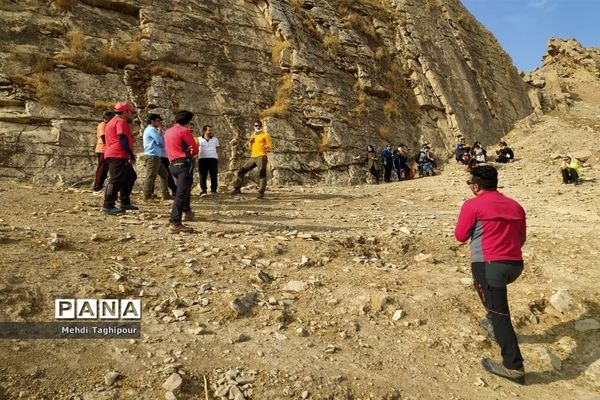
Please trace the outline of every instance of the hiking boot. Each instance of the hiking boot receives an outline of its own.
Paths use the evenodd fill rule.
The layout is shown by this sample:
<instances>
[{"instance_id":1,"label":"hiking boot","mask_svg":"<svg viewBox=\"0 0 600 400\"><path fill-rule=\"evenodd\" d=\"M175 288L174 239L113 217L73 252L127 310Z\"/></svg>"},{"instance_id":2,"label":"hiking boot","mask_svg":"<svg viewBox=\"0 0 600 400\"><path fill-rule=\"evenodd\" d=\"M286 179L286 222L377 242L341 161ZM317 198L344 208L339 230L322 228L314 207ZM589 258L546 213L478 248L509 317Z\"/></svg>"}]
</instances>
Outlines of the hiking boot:
<instances>
[{"instance_id":1,"label":"hiking boot","mask_svg":"<svg viewBox=\"0 0 600 400\"><path fill-rule=\"evenodd\" d=\"M170 194L167 193L167 194L162 195L161 198L162 201L174 200L174 197Z\"/></svg>"},{"instance_id":2,"label":"hiking boot","mask_svg":"<svg viewBox=\"0 0 600 400\"><path fill-rule=\"evenodd\" d=\"M132 204L122 204L120 205L122 210L128 210L130 211L139 210L139 207L136 206Z\"/></svg>"},{"instance_id":3,"label":"hiking boot","mask_svg":"<svg viewBox=\"0 0 600 400\"><path fill-rule=\"evenodd\" d=\"M256 197L258 199L264 199L264 193L260 192L259 192Z\"/></svg>"},{"instance_id":4,"label":"hiking boot","mask_svg":"<svg viewBox=\"0 0 600 400\"><path fill-rule=\"evenodd\" d=\"M241 190L237 188L235 188L231 193L231 195L239 195L241 194Z\"/></svg>"},{"instance_id":5,"label":"hiking boot","mask_svg":"<svg viewBox=\"0 0 600 400\"><path fill-rule=\"evenodd\" d=\"M182 224L171 224L170 227L170 233L174 234L185 233L193 233L194 231L193 227L186 226Z\"/></svg>"},{"instance_id":6,"label":"hiking boot","mask_svg":"<svg viewBox=\"0 0 600 400\"><path fill-rule=\"evenodd\" d=\"M481 320L479 324L481 328L485 331L487 338L491 341L497 341L496 337L495 336L492 323L490 319L486 317Z\"/></svg>"},{"instance_id":7,"label":"hiking boot","mask_svg":"<svg viewBox=\"0 0 600 400\"><path fill-rule=\"evenodd\" d=\"M182 214L182 221L193 221L195 217L195 213L191 210L186 212L184 211Z\"/></svg>"},{"instance_id":8,"label":"hiking boot","mask_svg":"<svg viewBox=\"0 0 600 400\"><path fill-rule=\"evenodd\" d=\"M485 370L491 373L505 378L519 384L524 385L525 383L525 375L524 368L518 369L509 369L505 367L502 363L492 360L488 358L482 358L482 365Z\"/></svg>"},{"instance_id":9,"label":"hiking boot","mask_svg":"<svg viewBox=\"0 0 600 400\"><path fill-rule=\"evenodd\" d=\"M114 207L107 208L103 208L102 211L107 214L112 215L116 215L123 214L125 211L123 209L119 208L112 206Z\"/></svg>"}]
</instances>

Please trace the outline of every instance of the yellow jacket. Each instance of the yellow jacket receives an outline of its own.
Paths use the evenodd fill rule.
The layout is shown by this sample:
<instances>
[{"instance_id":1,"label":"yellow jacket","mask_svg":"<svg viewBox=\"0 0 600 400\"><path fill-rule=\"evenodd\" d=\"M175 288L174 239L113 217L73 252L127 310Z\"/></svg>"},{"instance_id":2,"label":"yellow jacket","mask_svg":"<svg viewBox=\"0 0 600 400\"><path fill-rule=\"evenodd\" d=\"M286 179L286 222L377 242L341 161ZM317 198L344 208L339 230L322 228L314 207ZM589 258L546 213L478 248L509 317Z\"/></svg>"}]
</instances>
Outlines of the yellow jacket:
<instances>
[{"instance_id":1,"label":"yellow jacket","mask_svg":"<svg viewBox=\"0 0 600 400\"><path fill-rule=\"evenodd\" d=\"M581 170L580 165L578 161L575 157L572 157L571 162L569 165L569 168L574 169L577 173L578 177L581 177Z\"/></svg>"},{"instance_id":2,"label":"yellow jacket","mask_svg":"<svg viewBox=\"0 0 600 400\"><path fill-rule=\"evenodd\" d=\"M265 131L260 131L251 135L249 142L251 153L251 157L259 157L267 155L272 149L272 145L271 136Z\"/></svg>"},{"instance_id":3,"label":"yellow jacket","mask_svg":"<svg viewBox=\"0 0 600 400\"><path fill-rule=\"evenodd\" d=\"M563 161L560 167L560 170L568 169L572 169L576 171L579 178L580 176L581 178L581 169L580 165L578 161L575 157L572 157L570 163Z\"/></svg>"}]
</instances>

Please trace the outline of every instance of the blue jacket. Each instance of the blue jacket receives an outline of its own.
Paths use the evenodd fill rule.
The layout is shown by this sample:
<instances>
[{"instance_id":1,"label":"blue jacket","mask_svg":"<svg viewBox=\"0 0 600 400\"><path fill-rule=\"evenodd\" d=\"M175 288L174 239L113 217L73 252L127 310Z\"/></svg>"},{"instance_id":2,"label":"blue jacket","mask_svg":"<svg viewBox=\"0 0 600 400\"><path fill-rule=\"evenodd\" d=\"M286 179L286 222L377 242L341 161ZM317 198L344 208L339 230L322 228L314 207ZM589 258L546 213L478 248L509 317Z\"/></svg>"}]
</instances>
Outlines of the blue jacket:
<instances>
[{"instance_id":1,"label":"blue jacket","mask_svg":"<svg viewBox=\"0 0 600 400\"><path fill-rule=\"evenodd\" d=\"M167 157L163 138L156 128L150 125L145 128L143 135L143 140L144 154L150 156L163 157Z\"/></svg>"},{"instance_id":2,"label":"blue jacket","mask_svg":"<svg viewBox=\"0 0 600 400\"><path fill-rule=\"evenodd\" d=\"M383 149L381 153L381 161L382 161L384 165L391 165L393 160L393 154L391 149L386 147L386 148Z\"/></svg>"}]
</instances>

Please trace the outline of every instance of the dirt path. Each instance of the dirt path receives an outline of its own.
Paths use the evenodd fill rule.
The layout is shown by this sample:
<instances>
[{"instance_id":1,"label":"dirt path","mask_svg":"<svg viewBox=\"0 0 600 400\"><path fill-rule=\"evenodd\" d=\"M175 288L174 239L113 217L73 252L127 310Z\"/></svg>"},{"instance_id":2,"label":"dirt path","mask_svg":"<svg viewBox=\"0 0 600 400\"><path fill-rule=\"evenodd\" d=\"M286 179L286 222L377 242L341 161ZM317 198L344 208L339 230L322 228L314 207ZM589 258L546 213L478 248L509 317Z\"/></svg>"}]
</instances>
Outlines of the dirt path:
<instances>
[{"instance_id":1,"label":"dirt path","mask_svg":"<svg viewBox=\"0 0 600 400\"><path fill-rule=\"evenodd\" d=\"M176 370L184 380L176 395L180 399L204 399L203 377L207 377L211 392L227 385L226 373L253 377L237 386L251 399L343 399L600 398L600 331L577 332L574 321L586 318L600 319L597 258L600 247L598 169L600 153L600 110L585 103L568 114L549 115L532 128L515 130L506 137L518 156L514 163L500 167L501 191L519 200L528 212L529 237L525 248L526 272L510 289L512 311L526 361L528 386L518 386L486 374L478 364L482 356L499 357L497 346L485 339L477 324L484 312L471 286L467 246L456 243L452 231L460 205L469 197L465 170L451 163L439 176L377 186L271 188L265 201L256 200L250 190L240 198L221 195L192 199L200 220L190 223L200 233L174 237L167 232L168 205L151 205L121 217L104 217L99 211L100 200L83 191L30 186L22 183L0 182L0 319L6 321L52 321L54 298L141 297L144 311L141 340L4 340L0 344L0 399L165 399L163 383ZM590 149L592 154L581 186L561 185L551 154ZM574 302L566 313L557 312L548 301L557 290L567 290ZM240 316L229 306L232 300L251 292L257 300L246 316ZM107 387L103 376L113 369L121 376ZM291 281L301 282L297 292L283 289ZM397 310L403 310L404 316L395 322L392 317ZM111 270L117 269L124 275L118 281ZM552 366L558 358L561 371Z\"/></svg>"}]
</instances>

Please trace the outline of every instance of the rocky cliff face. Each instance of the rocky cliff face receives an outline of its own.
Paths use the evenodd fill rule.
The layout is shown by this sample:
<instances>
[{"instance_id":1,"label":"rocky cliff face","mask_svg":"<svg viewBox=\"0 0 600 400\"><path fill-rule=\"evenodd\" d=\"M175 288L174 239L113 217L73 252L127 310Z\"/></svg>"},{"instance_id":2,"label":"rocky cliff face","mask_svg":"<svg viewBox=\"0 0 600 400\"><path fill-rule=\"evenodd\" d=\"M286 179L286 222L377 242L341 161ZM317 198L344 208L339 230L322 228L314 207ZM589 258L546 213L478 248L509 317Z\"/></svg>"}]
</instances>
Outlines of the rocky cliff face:
<instances>
[{"instance_id":1,"label":"rocky cliff face","mask_svg":"<svg viewBox=\"0 0 600 400\"><path fill-rule=\"evenodd\" d=\"M413 151L423 142L430 142L440 156L451 150L456 134L488 144L497 140L517 120L529 114L531 107L526 88L509 58L490 34L455 0L227 0L155 1L67 0L41 1L27 0L1 2L0 51L0 175L72 184L89 182L95 163L93 149L95 126L103 110L118 100L129 100L141 109L140 118L150 111L162 114L169 123L176 109L189 109L196 113L196 125L213 124L222 144L222 167L231 171L246 154L244 143L254 117L261 115L274 139L275 150L271 158L273 179L276 183L322 182L355 183L364 171L352 157L362 153L366 145L406 142Z\"/></svg>"},{"instance_id":2,"label":"rocky cliff face","mask_svg":"<svg viewBox=\"0 0 600 400\"><path fill-rule=\"evenodd\" d=\"M576 39L567 39L551 38L548 42L547 51L543 58L543 65L530 73L524 75L524 80L531 86L530 95L532 104L537 112L547 112L553 110L565 111L576 101L581 99L596 104L600 99L600 48L584 48Z\"/></svg>"}]
</instances>

